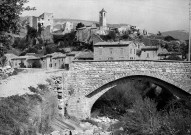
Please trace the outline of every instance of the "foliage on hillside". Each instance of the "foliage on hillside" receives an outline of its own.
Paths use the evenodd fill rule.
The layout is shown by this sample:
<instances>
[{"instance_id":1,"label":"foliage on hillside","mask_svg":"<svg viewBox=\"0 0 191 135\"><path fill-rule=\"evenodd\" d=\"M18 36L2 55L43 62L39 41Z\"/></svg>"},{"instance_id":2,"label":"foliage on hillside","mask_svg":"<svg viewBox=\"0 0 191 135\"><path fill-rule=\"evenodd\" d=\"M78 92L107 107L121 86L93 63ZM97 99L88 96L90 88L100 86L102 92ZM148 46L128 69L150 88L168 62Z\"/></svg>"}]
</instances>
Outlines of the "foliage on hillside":
<instances>
[{"instance_id":1,"label":"foliage on hillside","mask_svg":"<svg viewBox=\"0 0 191 135\"><path fill-rule=\"evenodd\" d=\"M154 135L152 134L159 135L163 134L168 135L178 135L180 134L189 135L191 131L191 110L186 108L185 107L182 103L178 101L179 102L179 106L178 107L173 104L172 105L169 109L162 111L157 111L156 107L157 103L152 100L148 99L144 99L140 98L142 99L137 99L133 107L134 113L126 113L123 118L124 123L125 123L124 127L127 133L139 134L146 135Z\"/></svg>"},{"instance_id":2,"label":"foliage on hillside","mask_svg":"<svg viewBox=\"0 0 191 135\"><path fill-rule=\"evenodd\" d=\"M56 104L56 97L47 87L43 85L39 85L38 88L36 88L30 87L31 91L36 93L32 94L26 94L22 96L17 95L6 98L2 98L0 104L0 134L7 135L35 135L38 133L43 133L41 134L49 133L51 129L50 126L50 122L56 114L55 110L57 105Z\"/></svg>"},{"instance_id":3,"label":"foliage on hillside","mask_svg":"<svg viewBox=\"0 0 191 135\"><path fill-rule=\"evenodd\" d=\"M29 1L25 0L10 0L6 1L4 0L0 2L0 12L1 16L0 21L0 42L4 44L2 45L5 46L7 48L9 48L10 43L9 34L7 33L18 33L20 29L21 25L19 22L20 21L19 18L20 18L19 15L25 10L35 10L35 8L25 7L23 6ZM0 55L4 55L2 54L0 54Z\"/></svg>"}]
</instances>

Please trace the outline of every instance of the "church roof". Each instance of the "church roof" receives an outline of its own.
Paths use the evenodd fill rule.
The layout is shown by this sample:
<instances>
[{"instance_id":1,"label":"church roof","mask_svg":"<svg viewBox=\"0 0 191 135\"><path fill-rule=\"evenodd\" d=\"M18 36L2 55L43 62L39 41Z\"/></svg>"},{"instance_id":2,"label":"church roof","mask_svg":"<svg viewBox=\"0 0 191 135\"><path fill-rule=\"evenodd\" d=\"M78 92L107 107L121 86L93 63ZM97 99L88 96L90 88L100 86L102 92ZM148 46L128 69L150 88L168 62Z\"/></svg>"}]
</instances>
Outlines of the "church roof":
<instances>
[{"instance_id":1,"label":"church roof","mask_svg":"<svg viewBox=\"0 0 191 135\"><path fill-rule=\"evenodd\" d=\"M104 8L99 12L101 13L102 12L106 12Z\"/></svg>"}]
</instances>

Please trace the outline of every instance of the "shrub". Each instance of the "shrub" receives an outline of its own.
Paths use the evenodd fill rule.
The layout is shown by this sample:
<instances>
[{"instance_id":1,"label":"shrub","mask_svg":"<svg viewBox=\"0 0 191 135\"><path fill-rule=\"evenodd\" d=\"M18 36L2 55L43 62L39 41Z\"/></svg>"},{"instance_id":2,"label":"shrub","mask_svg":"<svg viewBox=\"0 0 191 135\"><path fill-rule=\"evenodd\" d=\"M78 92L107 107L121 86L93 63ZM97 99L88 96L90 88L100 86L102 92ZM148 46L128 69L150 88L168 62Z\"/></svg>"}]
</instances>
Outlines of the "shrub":
<instances>
[{"instance_id":1,"label":"shrub","mask_svg":"<svg viewBox=\"0 0 191 135\"><path fill-rule=\"evenodd\" d=\"M34 93L39 93L38 89L31 86L27 88L29 89L29 90Z\"/></svg>"},{"instance_id":2,"label":"shrub","mask_svg":"<svg viewBox=\"0 0 191 135\"><path fill-rule=\"evenodd\" d=\"M6 66L6 65L8 61L7 62L7 57L6 56L2 56L0 59L0 66L2 67Z\"/></svg>"},{"instance_id":3,"label":"shrub","mask_svg":"<svg viewBox=\"0 0 191 135\"><path fill-rule=\"evenodd\" d=\"M169 108L165 110L161 111L157 111L156 106L157 105L154 101L147 98L148 99L140 99L135 102L133 107L134 111L134 113L126 113L123 118L124 123L124 129L128 132L135 134L148 135L154 135L152 134L161 135L189 135L191 132L191 110L185 109L184 105L173 107L172 105L170 109Z\"/></svg>"},{"instance_id":4,"label":"shrub","mask_svg":"<svg viewBox=\"0 0 191 135\"><path fill-rule=\"evenodd\" d=\"M56 110L57 106L57 100L55 95L46 88L48 87L44 87L44 85L39 85L41 89L47 89L45 90L43 91L47 91L43 95L33 94L30 95L28 94L20 96L17 95L5 98L2 98L0 104L0 134L7 135L21 135L19 134L26 135L35 135L40 133L45 134L52 132L52 130L50 126L51 121L57 114ZM31 87L30 89L33 91L39 88L35 88Z\"/></svg>"},{"instance_id":5,"label":"shrub","mask_svg":"<svg viewBox=\"0 0 191 135\"><path fill-rule=\"evenodd\" d=\"M14 70L12 74L13 75L17 75L18 73L23 71L23 69L14 68Z\"/></svg>"},{"instance_id":6,"label":"shrub","mask_svg":"<svg viewBox=\"0 0 191 135\"><path fill-rule=\"evenodd\" d=\"M144 134L142 135L156 134L160 128L161 127L160 123L160 119L159 114L157 111L155 102L147 98L143 100L143 99L139 98L135 103L133 107L134 113L126 113L123 120L125 121L125 126L124 128L128 131L129 131L134 134Z\"/></svg>"},{"instance_id":7,"label":"shrub","mask_svg":"<svg viewBox=\"0 0 191 135\"><path fill-rule=\"evenodd\" d=\"M161 133L170 134L174 134L187 135L191 133L191 110L186 108L184 104L182 102L178 102L180 101L174 103L174 100L172 105L172 101L170 104L170 110L168 107L162 115L162 121L161 126L162 124Z\"/></svg>"},{"instance_id":8,"label":"shrub","mask_svg":"<svg viewBox=\"0 0 191 135\"><path fill-rule=\"evenodd\" d=\"M178 55L174 54L172 55L168 56L170 57L165 58L165 60L182 60Z\"/></svg>"}]
</instances>

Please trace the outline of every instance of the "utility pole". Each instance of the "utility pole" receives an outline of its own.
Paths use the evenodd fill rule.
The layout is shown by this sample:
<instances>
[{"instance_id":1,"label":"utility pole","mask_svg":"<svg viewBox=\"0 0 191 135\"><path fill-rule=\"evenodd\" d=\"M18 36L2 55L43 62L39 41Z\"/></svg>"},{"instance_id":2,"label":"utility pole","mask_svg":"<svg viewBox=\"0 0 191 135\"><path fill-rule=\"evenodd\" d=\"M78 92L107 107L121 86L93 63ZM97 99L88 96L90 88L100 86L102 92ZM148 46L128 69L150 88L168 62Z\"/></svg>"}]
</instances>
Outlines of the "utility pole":
<instances>
[{"instance_id":1,"label":"utility pole","mask_svg":"<svg viewBox=\"0 0 191 135\"><path fill-rule=\"evenodd\" d=\"M190 59L191 55L191 0L189 2L189 43L188 47L189 45L188 50L188 61L191 61L191 57Z\"/></svg>"}]
</instances>

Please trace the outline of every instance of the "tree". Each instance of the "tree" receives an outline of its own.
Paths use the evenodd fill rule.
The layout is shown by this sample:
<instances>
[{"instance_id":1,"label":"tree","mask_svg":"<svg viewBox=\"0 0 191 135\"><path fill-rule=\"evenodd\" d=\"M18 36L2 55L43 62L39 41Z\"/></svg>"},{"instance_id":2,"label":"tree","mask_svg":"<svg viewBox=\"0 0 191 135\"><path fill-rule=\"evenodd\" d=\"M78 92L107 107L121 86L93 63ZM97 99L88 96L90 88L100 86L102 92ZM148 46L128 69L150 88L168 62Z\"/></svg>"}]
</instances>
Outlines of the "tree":
<instances>
[{"instance_id":1,"label":"tree","mask_svg":"<svg viewBox=\"0 0 191 135\"><path fill-rule=\"evenodd\" d=\"M170 55L167 59L166 57L165 60L182 60L178 55L174 54Z\"/></svg>"},{"instance_id":2,"label":"tree","mask_svg":"<svg viewBox=\"0 0 191 135\"><path fill-rule=\"evenodd\" d=\"M39 22L38 24L38 36L41 36L41 32L43 31L43 28L41 24Z\"/></svg>"},{"instance_id":3,"label":"tree","mask_svg":"<svg viewBox=\"0 0 191 135\"><path fill-rule=\"evenodd\" d=\"M37 38L37 30L35 28L31 27L28 25L27 26L27 39L25 39L29 42L32 42L30 41L34 39Z\"/></svg>"},{"instance_id":4,"label":"tree","mask_svg":"<svg viewBox=\"0 0 191 135\"><path fill-rule=\"evenodd\" d=\"M77 24L76 29L86 26L84 24L80 22L80 23Z\"/></svg>"},{"instance_id":5,"label":"tree","mask_svg":"<svg viewBox=\"0 0 191 135\"><path fill-rule=\"evenodd\" d=\"M162 36L162 34L159 30L157 34L158 36Z\"/></svg>"},{"instance_id":6,"label":"tree","mask_svg":"<svg viewBox=\"0 0 191 135\"><path fill-rule=\"evenodd\" d=\"M19 14L20 16L22 12L26 10L35 10L35 8L25 7L24 8L24 4L28 2L28 0L1 0L0 3L0 16L1 14L0 21L0 42L4 44L2 45L7 47L9 46L8 33L15 33L17 34L19 32L20 28L21 24L20 26L19 19L20 19Z\"/></svg>"},{"instance_id":7,"label":"tree","mask_svg":"<svg viewBox=\"0 0 191 135\"><path fill-rule=\"evenodd\" d=\"M181 42L180 47L180 51L183 57L186 57L186 55L188 52L188 44L186 42L185 40L185 42Z\"/></svg>"},{"instance_id":8,"label":"tree","mask_svg":"<svg viewBox=\"0 0 191 135\"><path fill-rule=\"evenodd\" d=\"M115 42L117 35L116 37L116 33L114 31L110 31L108 35L108 38L114 40Z\"/></svg>"}]
</instances>

